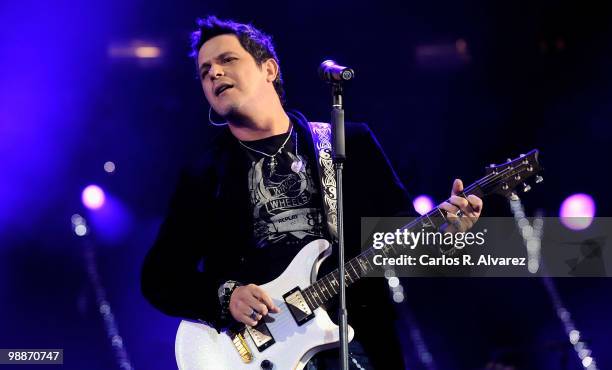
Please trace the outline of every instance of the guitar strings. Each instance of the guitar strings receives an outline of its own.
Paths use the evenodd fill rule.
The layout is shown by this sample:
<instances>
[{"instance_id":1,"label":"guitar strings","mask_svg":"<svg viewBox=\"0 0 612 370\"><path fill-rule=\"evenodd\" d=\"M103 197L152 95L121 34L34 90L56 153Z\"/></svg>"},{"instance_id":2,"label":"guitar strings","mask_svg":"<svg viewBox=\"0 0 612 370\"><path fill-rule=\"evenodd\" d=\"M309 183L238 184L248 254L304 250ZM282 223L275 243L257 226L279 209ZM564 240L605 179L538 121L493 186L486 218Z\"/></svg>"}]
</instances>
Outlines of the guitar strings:
<instances>
[{"instance_id":1,"label":"guitar strings","mask_svg":"<svg viewBox=\"0 0 612 370\"><path fill-rule=\"evenodd\" d=\"M499 171L494 171L477 181L463 189L462 193L465 195L474 191L478 187L488 186L503 177L509 172L516 170L521 170L522 167L530 164L521 162L516 167L512 166L509 166L503 170ZM333 276L335 280L338 273L338 269L336 269L315 282L306 288L305 291L311 289L309 288L315 289L314 285L326 278L329 280L329 276ZM371 252L372 248L369 249L360 254L346 263L345 266L348 265L359 275L355 269L350 263L356 258L365 256L366 253ZM401 229L409 229L415 226L423 217L421 217L404 226ZM429 219L429 214L435 211L431 211L425 215ZM436 207L436 211L440 211L438 207ZM326 300L327 299L324 294L322 294ZM315 298L312 299L317 303Z\"/></svg>"},{"instance_id":2,"label":"guitar strings","mask_svg":"<svg viewBox=\"0 0 612 370\"><path fill-rule=\"evenodd\" d=\"M522 162L517 167L509 166L501 171L494 171L465 188L460 192L465 195L472 192L479 187L487 186L497 181L508 173L517 170L521 170L523 166L531 164ZM310 290L315 289L314 285L326 279L328 280L328 284L333 287L331 283L329 282L330 276L333 276L335 281L338 273L338 269L336 269L315 282L304 289L304 294L307 294ZM347 264L359 275L354 267L350 263L355 259L363 256L372 250L372 248L368 249L354 258L345 263L345 270ZM423 216L402 227L404 229L411 229L417 222L423 218ZM278 325L283 325L287 324L288 318L286 318L277 322ZM308 298L308 300L317 303L316 297L312 296L312 298ZM325 300L329 300L325 296L321 289L321 294ZM432 211L424 215L429 218L429 213L434 212ZM333 296L330 293L330 300ZM439 211L439 206L435 209ZM360 271L362 268L360 264Z\"/></svg>"}]
</instances>

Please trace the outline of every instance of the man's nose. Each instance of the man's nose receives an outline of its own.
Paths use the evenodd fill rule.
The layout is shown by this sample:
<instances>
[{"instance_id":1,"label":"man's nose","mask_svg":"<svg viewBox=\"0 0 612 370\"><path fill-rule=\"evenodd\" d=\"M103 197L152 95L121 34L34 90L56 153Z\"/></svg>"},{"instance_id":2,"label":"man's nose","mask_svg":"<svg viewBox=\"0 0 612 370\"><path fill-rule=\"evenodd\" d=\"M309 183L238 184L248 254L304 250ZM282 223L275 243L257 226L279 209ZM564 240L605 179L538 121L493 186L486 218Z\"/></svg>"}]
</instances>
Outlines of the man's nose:
<instances>
[{"instance_id":1,"label":"man's nose","mask_svg":"<svg viewBox=\"0 0 612 370\"><path fill-rule=\"evenodd\" d=\"M209 71L209 74L211 78L213 80L224 75L223 69L218 65L212 65Z\"/></svg>"}]
</instances>

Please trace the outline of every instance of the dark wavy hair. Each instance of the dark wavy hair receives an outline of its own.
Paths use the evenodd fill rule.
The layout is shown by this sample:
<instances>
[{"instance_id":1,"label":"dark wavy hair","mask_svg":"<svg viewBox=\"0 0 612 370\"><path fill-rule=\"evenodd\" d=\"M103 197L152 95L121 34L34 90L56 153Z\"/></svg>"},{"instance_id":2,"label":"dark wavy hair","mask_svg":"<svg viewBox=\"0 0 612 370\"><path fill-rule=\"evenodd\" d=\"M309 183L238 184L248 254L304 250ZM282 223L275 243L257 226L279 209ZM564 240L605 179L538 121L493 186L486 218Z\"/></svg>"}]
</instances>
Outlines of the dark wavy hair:
<instances>
[{"instance_id":1,"label":"dark wavy hair","mask_svg":"<svg viewBox=\"0 0 612 370\"><path fill-rule=\"evenodd\" d=\"M197 20L197 25L198 29L191 34L191 41L192 51L190 55L195 59L197 69L197 59L199 51L204 43L214 37L226 34L234 34L238 39L241 45L255 60L257 64L261 66L265 61L271 58L275 60L279 66L278 74L273 84L280 101L284 106L285 100L285 95L280 68L280 63L273 46L272 38L250 24L244 24L229 20L221 20L214 16L209 16Z\"/></svg>"}]
</instances>

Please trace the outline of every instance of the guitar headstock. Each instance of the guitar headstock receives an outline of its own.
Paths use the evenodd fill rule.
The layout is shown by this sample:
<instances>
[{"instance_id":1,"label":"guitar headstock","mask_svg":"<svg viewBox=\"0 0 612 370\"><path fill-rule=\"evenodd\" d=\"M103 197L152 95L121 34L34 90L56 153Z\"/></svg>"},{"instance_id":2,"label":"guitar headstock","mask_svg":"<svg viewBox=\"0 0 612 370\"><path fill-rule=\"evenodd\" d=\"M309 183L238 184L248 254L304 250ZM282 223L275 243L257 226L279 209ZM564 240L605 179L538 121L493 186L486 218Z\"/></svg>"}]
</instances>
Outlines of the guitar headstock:
<instances>
[{"instance_id":1,"label":"guitar headstock","mask_svg":"<svg viewBox=\"0 0 612 370\"><path fill-rule=\"evenodd\" d=\"M531 178L535 176L533 183L537 184L543 181L543 178L537 174L541 171L541 167L538 161L539 150L533 150L526 154L522 154L518 157L514 159L510 159L506 162L498 165L492 164L486 168L487 174L484 178L479 181L479 185L484 194L496 193L514 200L517 199L517 191L528 192L531 188ZM514 190L518 187L519 190Z\"/></svg>"}]
</instances>

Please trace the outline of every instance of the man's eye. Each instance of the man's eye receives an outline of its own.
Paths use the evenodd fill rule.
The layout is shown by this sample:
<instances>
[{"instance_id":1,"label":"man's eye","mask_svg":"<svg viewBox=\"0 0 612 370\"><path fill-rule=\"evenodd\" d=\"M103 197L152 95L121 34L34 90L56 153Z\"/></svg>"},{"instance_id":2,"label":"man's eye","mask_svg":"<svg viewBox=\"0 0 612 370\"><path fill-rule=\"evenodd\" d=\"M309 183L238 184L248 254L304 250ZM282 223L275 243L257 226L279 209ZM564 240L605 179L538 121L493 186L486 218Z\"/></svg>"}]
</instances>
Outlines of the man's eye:
<instances>
[{"instance_id":1,"label":"man's eye","mask_svg":"<svg viewBox=\"0 0 612 370\"><path fill-rule=\"evenodd\" d=\"M227 57L223 59L223 62L226 63L236 60L238 58L232 57Z\"/></svg>"},{"instance_id":2,"label":"man's eye","mask_svg":"<svg viewBox=\"0 0 612 370\"><path fill-rule=\"evenodd\" d=\"M202 79L205 78L209 71L207 68L206 70L202 70L201 73L201 77Z\"/></svg>"}]
</instances>

